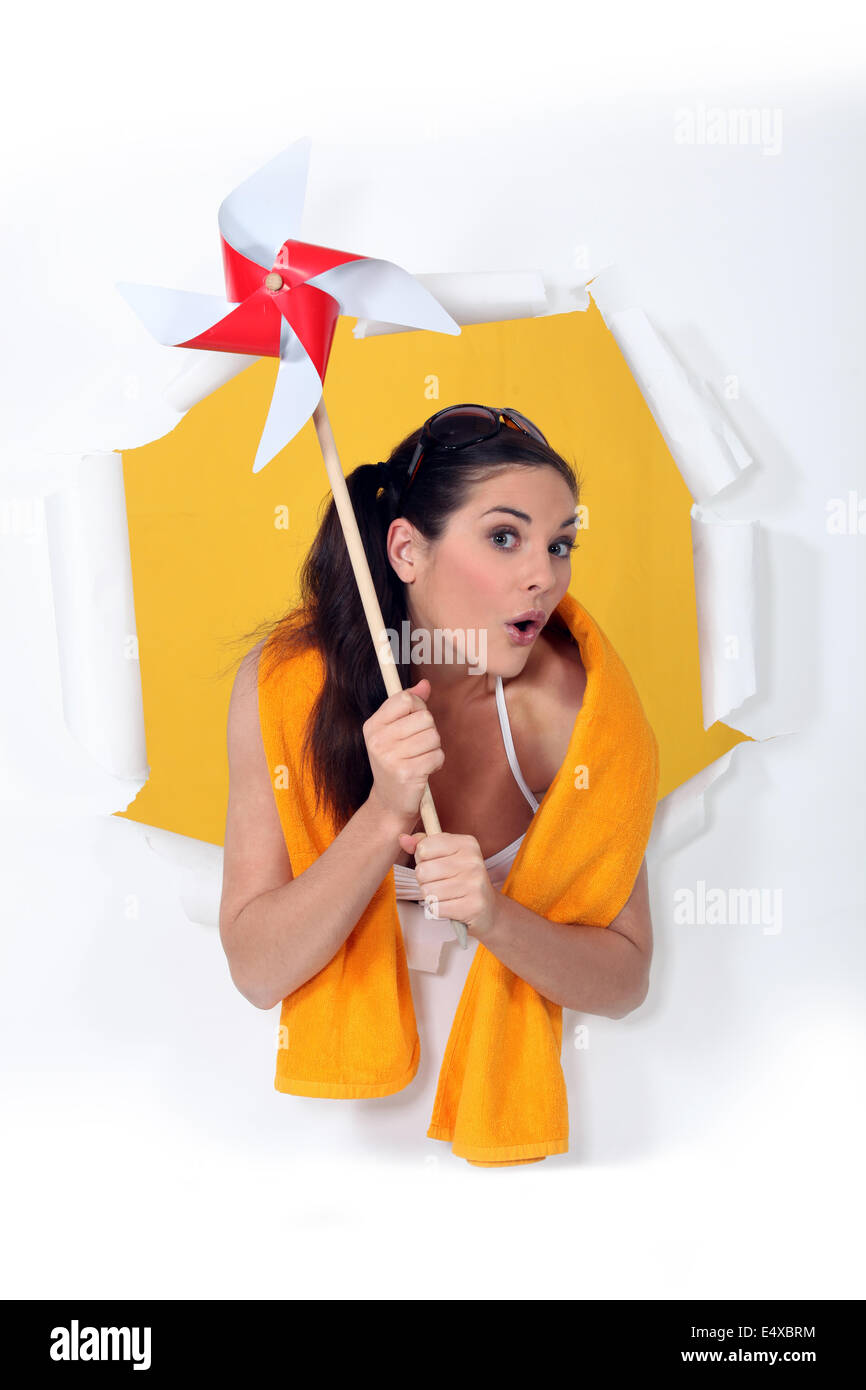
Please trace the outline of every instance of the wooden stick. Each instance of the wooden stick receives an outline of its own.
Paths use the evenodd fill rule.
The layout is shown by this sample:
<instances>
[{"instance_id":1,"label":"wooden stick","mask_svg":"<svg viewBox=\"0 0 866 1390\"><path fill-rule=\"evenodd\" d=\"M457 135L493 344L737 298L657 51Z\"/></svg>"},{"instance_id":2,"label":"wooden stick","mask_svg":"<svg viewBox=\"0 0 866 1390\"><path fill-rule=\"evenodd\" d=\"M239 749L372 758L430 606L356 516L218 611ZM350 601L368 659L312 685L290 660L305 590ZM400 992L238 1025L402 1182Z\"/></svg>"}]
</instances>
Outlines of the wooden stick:
<instances>
[{"instance_id":1,"label":"wooden stick","mask_svg":"<svg viewBox=\"0 0 866 1390\"><path fill-rule=\"evenodd\" d=\"M369 566L339 458L323 395L312 413L334 500L342 527L350 559L388 696L403 689L387 634ZM428 783L420 803L420 812L424 829L427 834L441 833L441 828ZM449 919L462 949L468 948L467 931L464 923Z\"/></svg>"}]
</instances>

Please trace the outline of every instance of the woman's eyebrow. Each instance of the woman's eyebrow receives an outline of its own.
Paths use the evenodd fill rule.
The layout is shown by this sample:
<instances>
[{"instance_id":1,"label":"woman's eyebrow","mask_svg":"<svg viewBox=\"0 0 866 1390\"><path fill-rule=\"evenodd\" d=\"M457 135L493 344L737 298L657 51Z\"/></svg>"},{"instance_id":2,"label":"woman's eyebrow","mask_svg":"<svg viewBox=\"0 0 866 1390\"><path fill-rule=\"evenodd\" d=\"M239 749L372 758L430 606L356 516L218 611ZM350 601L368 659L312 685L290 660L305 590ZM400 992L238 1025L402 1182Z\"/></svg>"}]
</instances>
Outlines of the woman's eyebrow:
<instances>
[{"instance_id":1,"label":"woman's eyebrow","mask_svg":"<svg viewBox=\"0 0 866 1390\"><path fill-rule=\"evenodd\" d=\"M498 511L507 512L531 524L532 519L528 514L512 507L504 506L496 506L485 511L481 516ZM567 527L573 525L577 525L577 519L574 514L560 523L560 527Z\"/></svg>"}]
</instances>

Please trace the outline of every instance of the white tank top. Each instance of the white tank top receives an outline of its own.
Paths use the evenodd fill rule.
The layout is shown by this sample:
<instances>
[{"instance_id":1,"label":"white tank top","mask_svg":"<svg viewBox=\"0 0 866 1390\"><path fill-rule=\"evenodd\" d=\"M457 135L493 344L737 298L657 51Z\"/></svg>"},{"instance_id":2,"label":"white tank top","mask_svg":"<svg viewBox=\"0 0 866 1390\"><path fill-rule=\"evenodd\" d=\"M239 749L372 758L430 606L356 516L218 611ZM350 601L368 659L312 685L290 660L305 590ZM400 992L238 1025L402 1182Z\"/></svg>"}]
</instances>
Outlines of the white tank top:
<instances>
[{"instance_id":1,"label":"white tank top","mask_svg":"<svg viewBox=\"0 0 866 1390\"><path fill-rule=\"evenodd\" d=\"M423 891L418 882L414 868L399 864L393 864L398 911L407 951L407 962L410 969L438 974L443 947L450 942L454 947L448 951L447 974L460 980L460 990L477 946L477 939L469 936L467 950L460 949L449 921L425 915ZM496 677L496 700L501 730L509 763L516 781L534 813L540 804L526 783L518 764L509 722L501 677ZM492 884L497 890L504 883L524 837L525 833L484 861Z\"/></svg>"}]
</instances>

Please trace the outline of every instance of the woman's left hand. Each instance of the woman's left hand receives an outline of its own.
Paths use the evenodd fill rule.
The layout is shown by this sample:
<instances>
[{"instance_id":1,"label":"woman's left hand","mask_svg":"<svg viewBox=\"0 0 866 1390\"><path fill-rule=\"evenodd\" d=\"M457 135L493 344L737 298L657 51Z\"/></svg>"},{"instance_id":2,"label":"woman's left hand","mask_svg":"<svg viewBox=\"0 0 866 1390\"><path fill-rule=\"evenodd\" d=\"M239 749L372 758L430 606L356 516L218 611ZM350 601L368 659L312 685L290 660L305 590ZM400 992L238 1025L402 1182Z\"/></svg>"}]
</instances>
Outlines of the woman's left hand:
<instances>
[{"instance_id":1,"label":"woman's left hand","mask_svg":"<svg viewBox=\"0 0 866 1390\"><path fill-rule=\"evenodd\" d=\"M422 831L411 834L400 834L399 843L404 852L415 855L416 876L425 896L425 902L431 915L440 919L450 919L463 922L474 937L482 939L493 927L499 893L491 883L477 840L472 836L441 833L429 835Z\"/></svg>"}]
</instances>

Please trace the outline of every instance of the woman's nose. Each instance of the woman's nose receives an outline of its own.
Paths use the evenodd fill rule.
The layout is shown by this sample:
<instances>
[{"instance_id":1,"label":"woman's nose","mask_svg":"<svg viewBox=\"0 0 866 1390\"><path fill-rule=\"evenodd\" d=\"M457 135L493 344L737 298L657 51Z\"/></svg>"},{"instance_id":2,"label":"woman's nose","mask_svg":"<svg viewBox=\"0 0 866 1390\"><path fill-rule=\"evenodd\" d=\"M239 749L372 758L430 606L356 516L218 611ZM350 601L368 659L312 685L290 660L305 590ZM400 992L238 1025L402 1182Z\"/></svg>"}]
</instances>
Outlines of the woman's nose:
<instances>
[{"instance_id":1,"label":"woman's nose","mask_svg":"<svg viewBox=\"0 0 866 1390\"><path fill-rule=\"evenodd\" d=\"M555 585L555 558L545 551L544 555L527 556L526 570L524 576L524 587L528 590L533 589L544 593Z\"/></svg>"}]
</instances>

